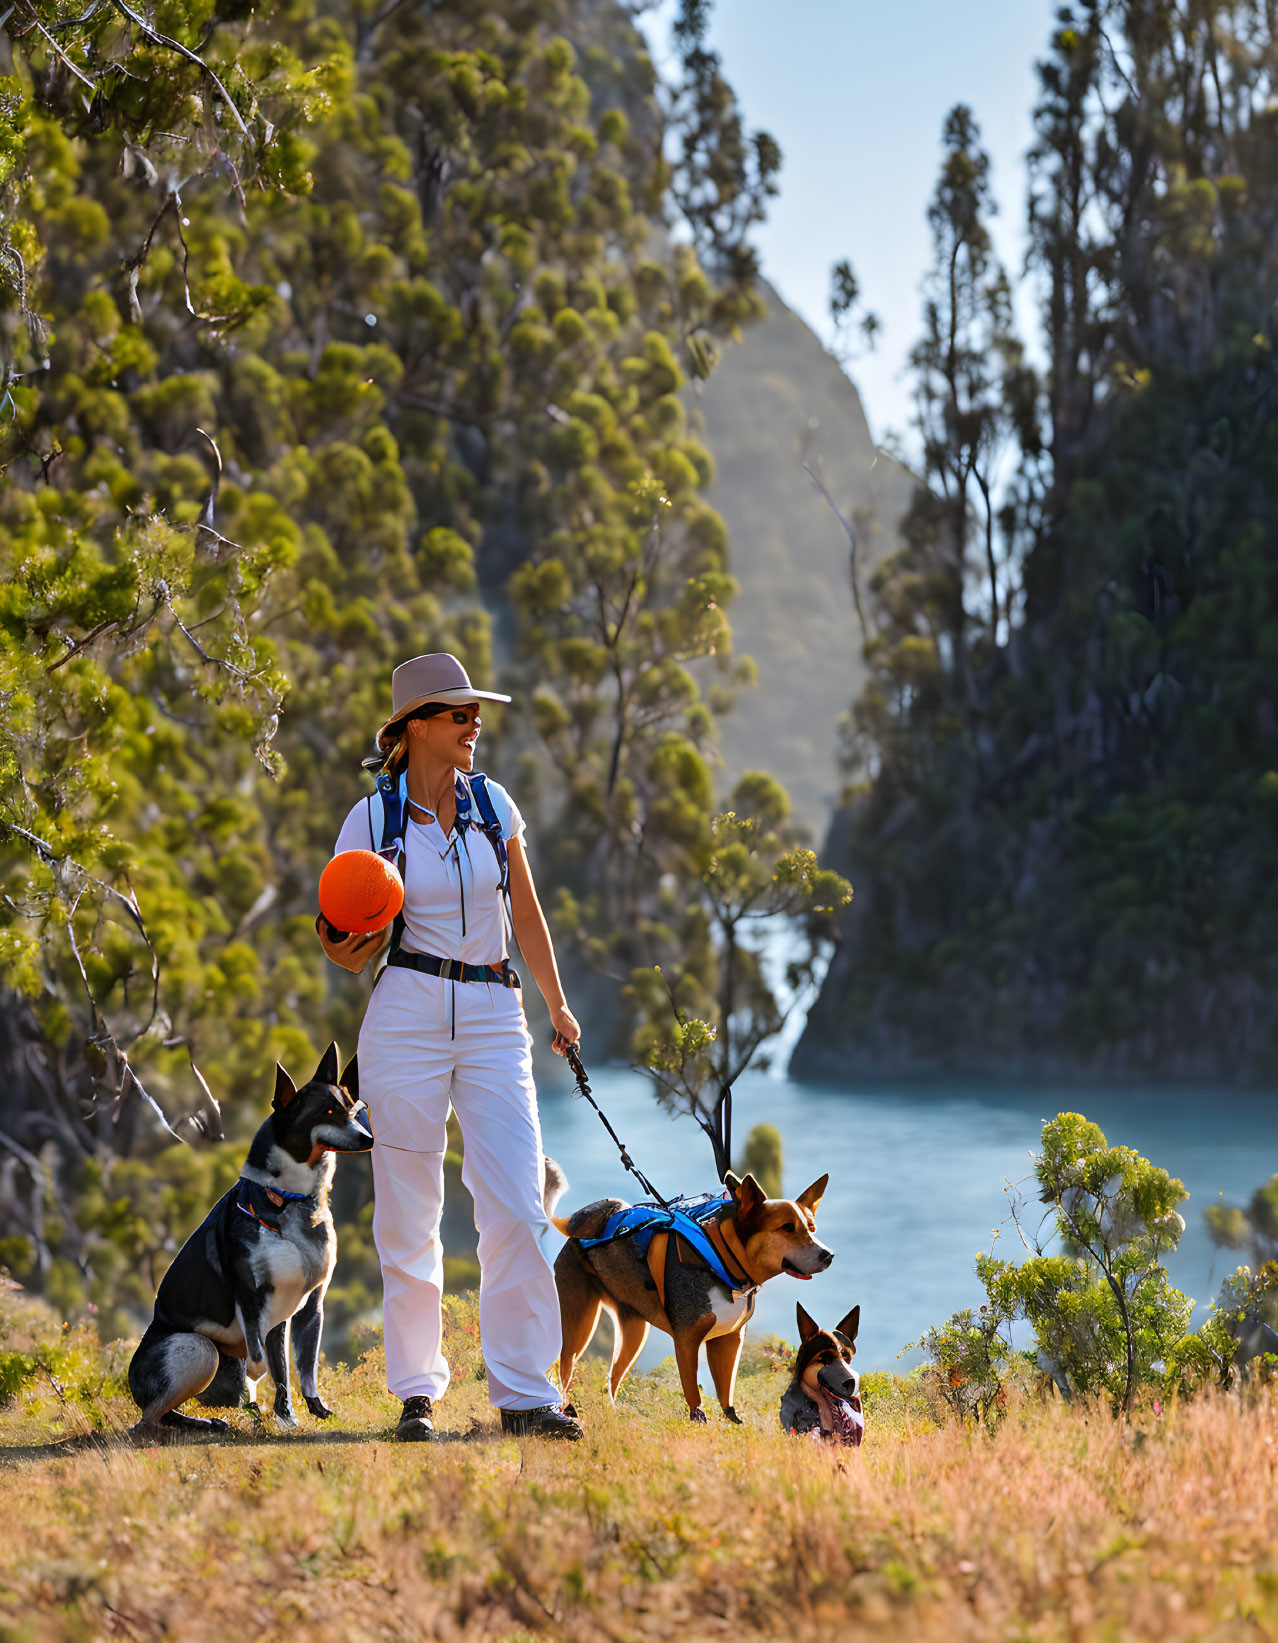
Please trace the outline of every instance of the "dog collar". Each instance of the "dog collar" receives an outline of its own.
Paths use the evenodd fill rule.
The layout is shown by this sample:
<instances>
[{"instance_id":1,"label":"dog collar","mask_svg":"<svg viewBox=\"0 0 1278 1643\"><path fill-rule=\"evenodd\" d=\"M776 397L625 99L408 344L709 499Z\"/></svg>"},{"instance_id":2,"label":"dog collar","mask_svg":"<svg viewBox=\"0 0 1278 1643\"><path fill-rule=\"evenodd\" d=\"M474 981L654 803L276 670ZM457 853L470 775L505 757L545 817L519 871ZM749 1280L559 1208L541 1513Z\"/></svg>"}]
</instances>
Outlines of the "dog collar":
<instances>
[{"instance_id":1,"label":"dog collar","mask_svg":"<svg viewBox=\"0 0 1278 1643\"><path fill-rule=\"evenodd\" d=\"M745 1281L745 1286L752 1289L759 1288L761 1281L751 1273L742 1242L737 1232L732 1214L707 1224L706 1230L727 1264L730 1260L738 1269Z\"/></svg>"},{"instance_id":2,"label":"dog collar","mask_svg":"<svg viewBox=\"0 0 1278 1643\"><path fill-rule=\"evenodd\" d=\"M282 1208L285 1201L305 1201L315 1196L314 1192L310 1193L294 1192L272 1187L246 1176L241 1176L239 1180L251 1188L256 1187L265 1194L274 1207Z\"/></svg>"},{"instance_id":3,"label":"dog collar","mask_svg":"<svg viewBox=\"0 0 1278 1643\"><path fill-rule=\"evenodd\" d=\"M245 1177L240 1177L235 1202L237 1209L271 1231L282 1235L283 1230L280 1224L269 1219L258 1211L253 1202L254 1189L262 1193L273 1208L281 1211L287 1201L308 1201L313 1195L269 1187Z\"/></svg>"}]
</instances>

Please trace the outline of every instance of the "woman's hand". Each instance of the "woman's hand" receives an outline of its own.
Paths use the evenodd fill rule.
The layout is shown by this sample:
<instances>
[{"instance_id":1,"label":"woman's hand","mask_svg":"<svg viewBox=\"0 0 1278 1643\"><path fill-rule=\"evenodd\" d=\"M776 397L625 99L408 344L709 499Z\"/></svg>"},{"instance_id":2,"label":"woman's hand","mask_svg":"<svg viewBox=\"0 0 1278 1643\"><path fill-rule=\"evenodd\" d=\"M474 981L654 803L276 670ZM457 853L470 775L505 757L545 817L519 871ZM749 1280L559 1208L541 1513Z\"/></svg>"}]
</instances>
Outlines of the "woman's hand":
<instances>
[{"instance_id":1,"label":"woman's hand","mask_svg":"<svg viewBox=\"0 0 1278 1643\"><path fill-rule=\"evenodd\" d=\"M391 925L382 930L366 934L342 933L337 940L326 918L321 914L316 919L315 928L325 954L331 961L352 973L360 973L379 952L389 939Z\"/></svg>"},{"instance_id":2,"label":"woman's hand","mask_svg":"<svg viewBox=\"0 0 1278 1643\"><path fill-rule=\"evenodd\" d=\"M553 1047L556 1053L562 1056L567 1046L579 1044L581 1036L581 1029L575 1017L565 1003L550 1011L551 1021L554 1032Z\"/></svg>"}]
</instances>

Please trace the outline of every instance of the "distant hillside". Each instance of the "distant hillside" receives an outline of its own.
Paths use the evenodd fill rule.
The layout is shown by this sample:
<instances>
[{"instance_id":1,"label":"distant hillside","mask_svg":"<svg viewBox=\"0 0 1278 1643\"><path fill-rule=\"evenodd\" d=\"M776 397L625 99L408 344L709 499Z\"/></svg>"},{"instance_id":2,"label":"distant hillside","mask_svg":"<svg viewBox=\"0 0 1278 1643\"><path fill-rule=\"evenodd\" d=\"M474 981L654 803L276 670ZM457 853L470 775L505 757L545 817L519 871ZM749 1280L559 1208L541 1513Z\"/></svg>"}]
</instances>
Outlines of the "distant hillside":
<instances>
[{"instance_id":1,"label":"distant hillside","mask_svg":"<svg viewBox=\"0 0 1278 1643\"><path fill-rule=\"evenodd\" d=\"M862 685L861 638L854 612L846 535L803 468L802 444L846 517L861 521L860 575L863 588L875 563L895 545L897 524L909 500L913 480L895 460L875 449L856 389L810 328L767 287L768 317L747 329L740 344L729 348L701 394L704 439L714 457L718 473L708 499L722 513L731 533L730 565L742 588L730 611L736 650L756 659L759 688L743 693L738 709L722 721L721 742L728 782L749 768L766 768L785 784L814 841L822 840L838 794L837 725Z\"/></svg>"}]
</instances>

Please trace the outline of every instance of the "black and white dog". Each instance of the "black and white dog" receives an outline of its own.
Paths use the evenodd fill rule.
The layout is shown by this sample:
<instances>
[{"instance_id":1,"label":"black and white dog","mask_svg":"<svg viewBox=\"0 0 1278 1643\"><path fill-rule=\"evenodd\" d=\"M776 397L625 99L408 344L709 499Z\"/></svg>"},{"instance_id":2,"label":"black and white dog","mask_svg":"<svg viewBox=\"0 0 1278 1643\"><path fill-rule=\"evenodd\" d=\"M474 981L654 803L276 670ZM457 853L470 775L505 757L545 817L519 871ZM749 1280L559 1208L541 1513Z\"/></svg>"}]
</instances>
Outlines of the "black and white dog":
<instances>
[{"instance_id":1,"label":"black and white dog","mask_svg":"<svg viewBox=\"0 0 1278 1643\"><path fill-rule=\"evenodd\" d=\"M209 1388L225 1359L244 1360L247 1377L255 1384L268 1366L275 1386L274 1414L287 1426L296 1426L289 1385L290 1324L302 1395L310 1411L320 1419L332 1414L320 1398L316 1379L325 1294L336 1260L336 1234L327 1198L338 1152L365 1152L374 1145L358 1099L355 1059L339 1077L337 1045L331 1043L311 1080L299 1089L278 1065L271 1115L257 1132L237 1184L224 1195L179 1252L159 1285L154 1316L128 1368L130 1390L143 1415L134 1432L146 1433L157 1426L226 1431L225 1421L183 1415L178 1406ZM218 1377L233 1384L239 1375Z\"/></svg>"}]
</instances>

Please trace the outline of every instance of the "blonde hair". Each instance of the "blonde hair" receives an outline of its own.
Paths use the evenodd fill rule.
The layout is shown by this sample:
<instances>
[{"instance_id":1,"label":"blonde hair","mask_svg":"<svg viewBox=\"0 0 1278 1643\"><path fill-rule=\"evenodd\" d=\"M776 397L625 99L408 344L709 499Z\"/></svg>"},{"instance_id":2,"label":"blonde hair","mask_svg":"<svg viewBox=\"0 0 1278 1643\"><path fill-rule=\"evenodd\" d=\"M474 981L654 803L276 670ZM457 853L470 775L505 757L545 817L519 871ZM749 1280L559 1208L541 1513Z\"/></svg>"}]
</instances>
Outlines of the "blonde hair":
<instances>
[{"instance_id":1,"label":"blonde hair","mask_svg":"<svg viewBox=\"0 0 1278 1643\"><path fill-rule=\"evenodd\" d=\"M378 776L384 773L395 774L407 759L408 739L406 724L396 739L384 753L379 749L376 754L361 761L361 768Z\"/></svg>"}]
</instances>

